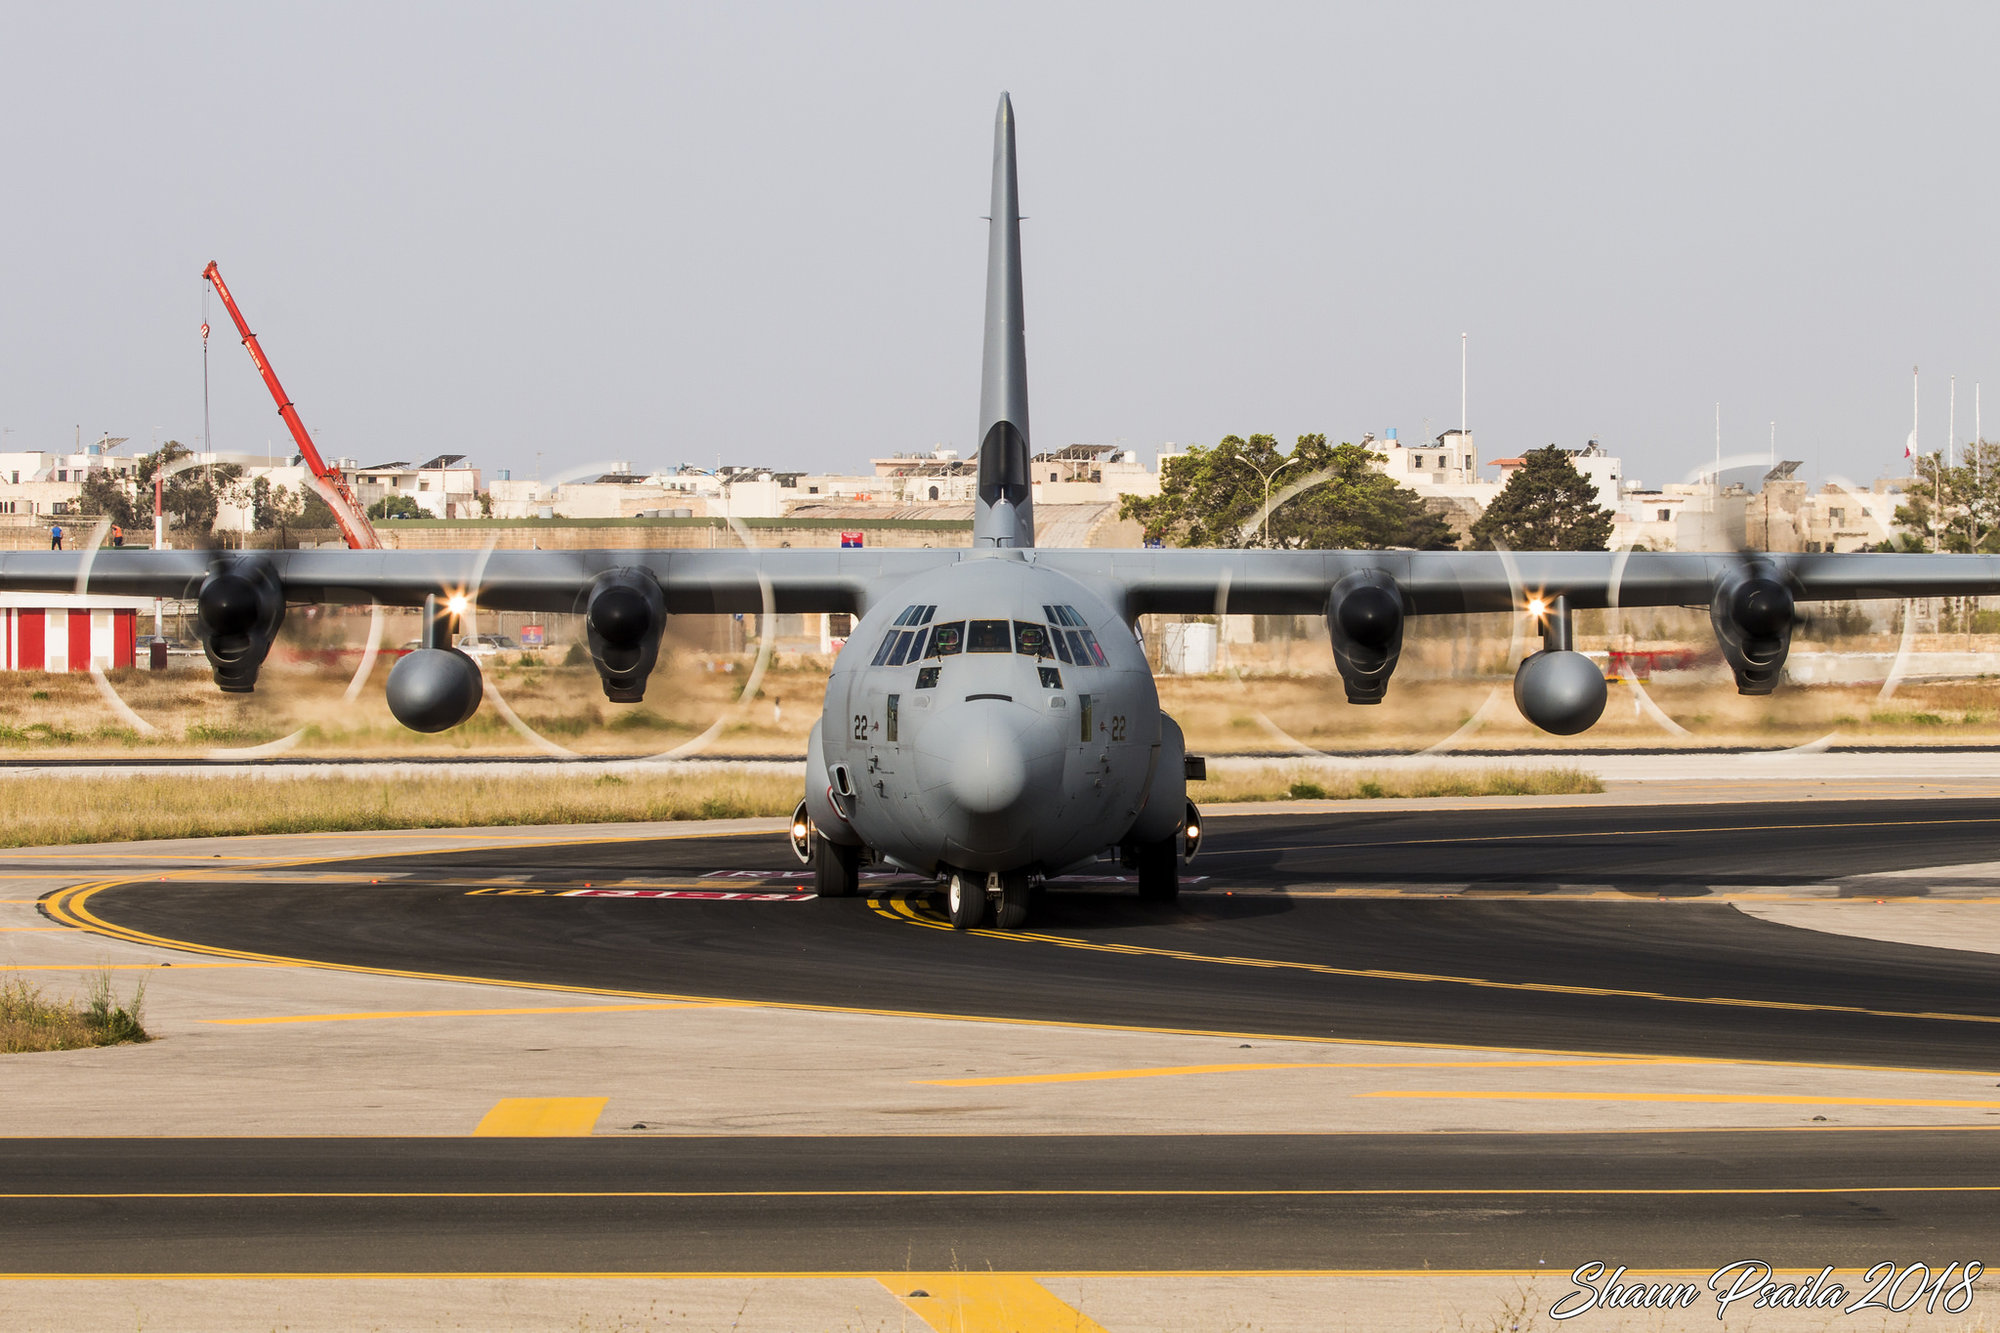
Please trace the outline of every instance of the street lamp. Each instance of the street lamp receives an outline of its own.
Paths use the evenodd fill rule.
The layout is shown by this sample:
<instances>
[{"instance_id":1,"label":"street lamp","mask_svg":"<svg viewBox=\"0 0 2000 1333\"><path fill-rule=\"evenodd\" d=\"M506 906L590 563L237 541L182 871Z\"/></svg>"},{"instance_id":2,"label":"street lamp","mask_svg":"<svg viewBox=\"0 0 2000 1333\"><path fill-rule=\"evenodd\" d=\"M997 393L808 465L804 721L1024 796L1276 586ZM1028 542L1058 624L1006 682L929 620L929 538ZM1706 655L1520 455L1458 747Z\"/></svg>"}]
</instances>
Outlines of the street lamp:
<instances>
[{"instance_id":1,"label":"street lamp","mask_svg":"<svg viewBox=\"0 0 2000 1333\"><path fill-rule=\"evenodd\" d=\"M1260 520L1260 545L1268 545L1268 517L1270 509L1270 496L1272 481L1276 474L1292 464L1301 460L1299 455L1296 454L1267 473L1241 455L1236 456L1234 461L1250 467L1264 482L1265 498Z\"/></svg>"}]
</instances>

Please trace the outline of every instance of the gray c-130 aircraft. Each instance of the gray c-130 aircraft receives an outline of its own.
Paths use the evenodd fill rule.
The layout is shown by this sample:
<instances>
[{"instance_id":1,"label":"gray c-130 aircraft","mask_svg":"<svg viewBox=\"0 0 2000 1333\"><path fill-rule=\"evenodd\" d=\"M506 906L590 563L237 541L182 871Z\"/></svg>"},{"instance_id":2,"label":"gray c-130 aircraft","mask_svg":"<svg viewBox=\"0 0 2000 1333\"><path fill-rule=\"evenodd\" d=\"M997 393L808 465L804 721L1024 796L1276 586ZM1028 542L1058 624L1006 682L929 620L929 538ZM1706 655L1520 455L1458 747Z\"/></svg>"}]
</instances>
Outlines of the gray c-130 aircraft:
<instances>
[{"instance_id":1,"label":"gray c-130 aircraft","mask_svg":"<svg viewBox=\"0 0 2000 1333\"><path fill-rule=\"evenodd\" d=\"M1535 616L1544 644L1518 666L1514 696L1528 720L1558 735L1582 732L1599 718L1607 695L1601 670L1571 646L1571 613L1582 608L1705 605L1741 693L1766 695L1778 684L1800 601L2000 593L2000 557L1954 555L1048 549L1035 546L1013 109L1003 93L995 127L975 516L971 548L906 550L303 551L233 552L114 550L0 555L0 588L194 598L197 633L222 690L249 692L291 602L426 606L424 646L397 661L386 684L390 708L405 726L434 733L468 720L482 697L478 666L452 646L469 596L487 609L582 613L590 656L611 701L640 700L671 614L846 612L859 617L829 677L823 715L810 737L805 792L791 834L823 897L854 895L863 861L878 860L942 882L954 926L1024 925L1038 883L1111 853L1136 870L1141 896L1168 900L1201 837L1181 730L1163 711L1134 627L1142 613L1324 614L1349 703L1374 704L1385 696L1409 616L1508 611Z\"/></svg>"}]
</instances>

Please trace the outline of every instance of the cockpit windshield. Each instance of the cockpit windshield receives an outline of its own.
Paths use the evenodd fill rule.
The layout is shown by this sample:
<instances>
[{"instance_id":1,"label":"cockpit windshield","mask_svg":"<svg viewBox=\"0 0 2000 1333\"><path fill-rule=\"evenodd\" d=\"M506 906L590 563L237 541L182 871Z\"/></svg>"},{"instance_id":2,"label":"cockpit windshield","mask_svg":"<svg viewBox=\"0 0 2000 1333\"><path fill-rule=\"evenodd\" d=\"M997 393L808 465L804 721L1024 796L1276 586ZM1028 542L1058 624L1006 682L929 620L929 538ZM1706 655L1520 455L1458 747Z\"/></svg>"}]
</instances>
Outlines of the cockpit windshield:
<instances>
[{"instance_id":1,"label":"cockpit windshield","mask_svg":"<svg viewBox=\"0 0 2000 1333\"><path fill-rule=\"evenodd\" d=\"M1107 665L1105 656L1083 617L1068 606L1044 606L1052 624L1000 619L953 620L930 625L937 605L908 606L887 632L873 660L872 666L901 666L960 653L1012 653L1042 659L1053 657L1072 666Z\"/></svg>"},{"instance_id":2,"label":"cockpit windshield","mask_svg":"<svg viewBox=\"0 0 2000 1333\"><path fill-rule=\"evenodd\" d=\"M976 619L970 621L967 648L970 653L1007 653L1013 651L1009 626L1010 622L1004 619Z\"/></svg>"}]
</instances>

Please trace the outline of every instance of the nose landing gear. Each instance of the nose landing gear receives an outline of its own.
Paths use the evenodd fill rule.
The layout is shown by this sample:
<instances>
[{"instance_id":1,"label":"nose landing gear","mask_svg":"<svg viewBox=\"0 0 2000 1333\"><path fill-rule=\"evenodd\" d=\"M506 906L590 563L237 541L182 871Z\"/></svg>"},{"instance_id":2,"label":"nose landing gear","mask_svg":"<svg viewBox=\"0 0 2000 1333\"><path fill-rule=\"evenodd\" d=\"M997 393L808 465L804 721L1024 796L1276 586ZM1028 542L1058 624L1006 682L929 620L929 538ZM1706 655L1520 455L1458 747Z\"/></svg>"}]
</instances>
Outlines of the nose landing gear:
<instances>
[{"instance_id":1,"label":"nose landing gear","mask_svg":"<svg viewBox=\"0 0 2000 1333\"><path fill-rule=\"evenodd\" d=\"M978 927L985 919L989 896L994 901L995 924L1002 929L1017 929L1026 923L1033 894L1033 878L1027 870L981 873L951 870L946 878L946 895L949 918L953 927L962 930Z\"/></svg>"}]
</instances>

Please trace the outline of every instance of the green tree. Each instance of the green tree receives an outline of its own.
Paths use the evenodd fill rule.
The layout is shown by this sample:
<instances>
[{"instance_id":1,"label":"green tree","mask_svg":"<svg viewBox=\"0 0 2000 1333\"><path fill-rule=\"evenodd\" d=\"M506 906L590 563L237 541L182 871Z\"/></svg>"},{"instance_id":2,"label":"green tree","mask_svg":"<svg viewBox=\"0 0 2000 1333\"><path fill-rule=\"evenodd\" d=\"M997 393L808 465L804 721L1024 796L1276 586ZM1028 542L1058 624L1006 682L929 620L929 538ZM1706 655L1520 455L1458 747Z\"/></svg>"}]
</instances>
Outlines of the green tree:
<instances>
[{"instance_id":1,"label":"green tree","mask_svg":"<svg viewBox=\"0 0 2000 1333\"><path fill-rule=\"evenodd\" d=\"M1902 545L1891 549L1914 550L1938 550L1962 553L2000 551L2000 445L1979 442L1966 445L1964 463L1947 467L1937 452L1915 458L1914 479L1894 513L1895 524L1904 529Z\"/></svg>"},{"instance_id":2,"label":"green tree","mask_svg":"<svg viewBox=\"0 0 2000 1333\"><path fill-rule=\"evenodd\" d=\"M1388 547L1435 549L1454 545L1456 538L1445 519L1428 511L1419 496L1375 468L1381 456L1352 443L1329 447L1323 434L1300 435L1290 456L1279 453L1272 435L1227 436L1212 449L1196 447L1166 463L1158 497L1125 497L1120 516L1141 521L1147 538L1186 547L1240 548L1261 545L1285 549L1380 549ZM1259 521L1268 491L1272 510Z\"/></svg>"},{"instance_id":3,"label":"green tree","mask_svg":"<svg viewBox=\"0 0 2000 1333\"><path fill-rule=\"evenodd\" d=\"M1526 453L1524 463L1472 527L1470 536L1480 549L1500 545L1516 551L1607 550L1612 527L1612 511L1597 504L1594 485L1576 468L1565 451L1553 445Z\"/></svg>"},{"instance_id":4,"label":"green tree","mask_svg":"<svg viewBox=\"0 0 2000 1333\"><path fill-rule=\"evenodd\" d=\"M388 494L368 507L365 515L371 520L394 519L419 519L429 517L428 512L412 497L400 494Z\"/></svg>"},{"instance_id":5,"label":"green tree","mask_svg":"<svg viewBox=\"0 0 2000 1333\"><path fill-rule=\"evenodd\" d=\"M78 513L88 516L109 518L113 523L123 527L131 527L134 523L133 503L126 482L108 470L98 469L89 472L82 484L76 507Z\"/></svg>"},{"instance_id":6,"label":"green tree","mask_svg":"<svg viewBox=\"0 0 2000 1333\"><path fill-rule=\"evenodd\" d=\"M221 502L235 491L244 476L240 465L223 463L200 466L185 466L176 472L174 465L191 457L193 453L177 441L169 440L157 452L136 459L135 482L138 493L150 495L156 473L167 471L161 503L171 525L210 541Z\"/></svg>"}]
</instances>

